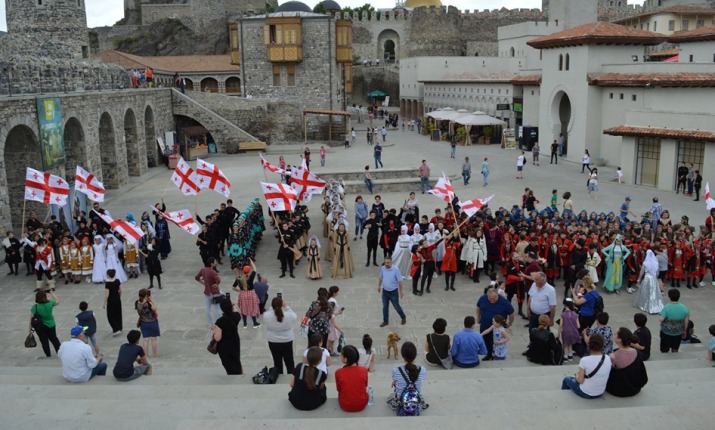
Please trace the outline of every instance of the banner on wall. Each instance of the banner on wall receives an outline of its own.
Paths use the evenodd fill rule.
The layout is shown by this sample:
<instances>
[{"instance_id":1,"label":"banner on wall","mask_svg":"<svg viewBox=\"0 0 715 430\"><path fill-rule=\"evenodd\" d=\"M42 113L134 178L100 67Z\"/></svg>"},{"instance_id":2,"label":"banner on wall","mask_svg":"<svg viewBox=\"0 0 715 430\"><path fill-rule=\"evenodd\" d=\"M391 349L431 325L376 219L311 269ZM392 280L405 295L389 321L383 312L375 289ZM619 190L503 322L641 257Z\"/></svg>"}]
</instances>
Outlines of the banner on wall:
<instances>
[{"instance_id":1,"label":"banner on wall","mask_svg":"<svg viewBox=\"0 0 715 430\"><path fill-rule=\"evenodd\" d=\"M37 99L37 107L43 170L48 170L59 166L65 164L65 151L63 139L63 125L60 102L60 98L47 98L43 99Z\"/></svg>"}]
</instances>

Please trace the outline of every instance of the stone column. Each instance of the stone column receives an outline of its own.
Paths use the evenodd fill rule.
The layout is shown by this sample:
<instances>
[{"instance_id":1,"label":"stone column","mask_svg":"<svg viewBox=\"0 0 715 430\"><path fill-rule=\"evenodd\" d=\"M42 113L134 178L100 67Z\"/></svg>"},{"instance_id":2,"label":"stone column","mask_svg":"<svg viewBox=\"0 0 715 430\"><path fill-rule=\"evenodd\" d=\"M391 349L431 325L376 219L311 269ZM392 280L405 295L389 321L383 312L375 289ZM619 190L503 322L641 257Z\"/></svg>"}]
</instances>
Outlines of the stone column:
<instances>
[{"instance_id":1,"label":"stone column","mask_svg":"<svg viewBox=\"0 0 715 430\"><path fill-rule=\"evenodd\" d=\"M415 118L421 118L424 114L424 109L423 102L421 101L417 101L417 109L415 113Z\"/></svg>"},{"instance_id":2,"label":"stone column","mask_svg":"<svg viewBox=\"0 0 715 430\"><path fill-rule=\"evenodd\" d=\"M404 99L400 99L400 114L399 112L400 117L404 117L405 115L405 108L406 102Z\"/></svg>"}]
</instances>

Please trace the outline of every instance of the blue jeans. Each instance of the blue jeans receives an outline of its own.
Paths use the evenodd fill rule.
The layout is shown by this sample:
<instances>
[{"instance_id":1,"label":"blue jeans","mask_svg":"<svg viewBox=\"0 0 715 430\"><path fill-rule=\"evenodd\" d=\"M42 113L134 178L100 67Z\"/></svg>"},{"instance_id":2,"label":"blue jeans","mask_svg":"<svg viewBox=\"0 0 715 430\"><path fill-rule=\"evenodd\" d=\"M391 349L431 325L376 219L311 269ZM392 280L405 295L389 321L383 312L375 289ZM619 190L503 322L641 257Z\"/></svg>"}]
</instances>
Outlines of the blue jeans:
<instances>
[{"instance_id":1,"label":"blue jeans","mask_svg":"<svg viewBox=\"0 0 715 430\"><path fill-rule=\"evenodd\" d=\"M488 182L489 172L482 172L483 178L483 184L484 186L488 185Z\"/></svg>"},{"instance_id":2,"label":"blue jeans","mask_svg":"<svg viewBox=\"0 0 715 430\"><path fill-rule=\"evenodd\" d=\"M106 375L106 373L108 366L106 362L99 362L96 367L92 369L92 372L90 378L91 379L95 376L102 376Z\"/></svg>"},{"instance_id":3,"label":"blue jeans","mask_svg":"<svg viewBox=\"0 0 715 430\"><path fill-rule=\"evenodd\" d=\"M450 157L453 158L457 157L456 156L456 145L455 147L451 147L451 153Z\"/></svg>"},{"instance_id":4,"label":"blue jeans","mask_svg":"<svg viewBox=\"0 0 715 430\"><path fill-rule=\"evenodd\" d=\"M471 363L467 364L458 362L457 360L453 358L453 362L455 366L462 368L473 368L479 366L480 363L479 360L474 363Z\"/></svg>"},{"instance_id":5,"label":"blue jeans","mask_svg":"<svg viewBox=\"0 0 715 430\"><path fill-rule=\"evenodd\" d=\"M357 238L358 234L362 236L364 229L364 220L360 219L356 214L355 219L355 235Z\"/></svg>"},{"instance_id":6,"label":"blue jeans","mask_svg":"<svg viewBox=\"0 0 715 430\"><path fill-rule=\"evenodd\" d=\"M471 172L467 171L463 171L462 177L463 176L464 185L468 185L469 181L471 178Z\"/></svg>"},{"instance_id":7,"label":"blue jeans","mask_svg":"<svg viewBox=\"0 0 715 430\"><path fill-rule=\"evenodd\" d=\"M379 167L383 167L383 164L381 160L381 155L376 155L374 156L375 160L375 168L377 169L379 163Z\"/></svg>"},{"instance_id":8,"label":"blue jeans","mask_svg":"<svg viewBox=\"0 0 715 430\"><path fill-rule=\"evenodd\" d=\"M367 187L369 192L372 194L373 192L373 184L372 180L368 179L365 179L364 182Z\"/></svg>"},{"instance_id":9,"label":"blue jeans","mask_svg":"<svg viewBox=\"0 0 715 430\"><path fill-rule=\"evenodd\" d=\"M580 385L575 377L567 377L569 376L563 378L561 390L571 390L579 396L585 399L595 399L601 396L591 396L585 393L580 389Z\"/></svg>"},{"instance_id":10,"label":"blue jeans","mask_svg":"<svg viewBox=\"0 0 715 430\"><path fill-rule=\"evenodd\" d=\"M221 316L219 304L213 304L213 298L209 296L204 296L205 302L205 311L207 323L209 326L215 323L215 321ZM215 319L211 317L212 309L215 315Z\"/></svg>"},{"instance_id":11,"label":"blue jeans","mask_svg":"<svg viewBox=\"0 0 715 430\"><path fill-rule=\"evenodd\" d=\"M393 303L392 304L399 316L403 319L407 318L400 305L399 300L399 290L387 291L383 289L382 295L383 311L383 321L385 324L389 323L389 303Z\"/></svg>"},{"instance_id":12,"label":"blue jeans","mask_svg":"<svg viewBox=\"0 0 715 430\"><path fill-rule=\"evenodd\" d=\"M423 193L430 190L429 178L427 177L420 177L421 183L421 189L422 193Z\"/></svg>"}]
</instances>

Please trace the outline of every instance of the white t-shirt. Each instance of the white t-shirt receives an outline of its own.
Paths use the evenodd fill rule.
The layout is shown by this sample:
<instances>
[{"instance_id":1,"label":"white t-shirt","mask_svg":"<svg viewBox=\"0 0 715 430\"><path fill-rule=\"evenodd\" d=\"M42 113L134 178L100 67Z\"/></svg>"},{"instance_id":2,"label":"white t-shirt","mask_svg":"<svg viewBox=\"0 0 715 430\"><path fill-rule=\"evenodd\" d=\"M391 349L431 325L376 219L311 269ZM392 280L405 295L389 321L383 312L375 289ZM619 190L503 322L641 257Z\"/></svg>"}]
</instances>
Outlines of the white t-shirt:
<instances>
[{"instance_id":1,"label":"white t-shirt","mask_svg":"<svg viewBox=\"0 0 715 430\"><path fill-rule=\"evenodd\" d=\"M583 164L590 164L590 156L588 155L584 155L583 158Z\"/></svg>"},{"instance_id":2,"label":"white t-shirt","mask_svg":"<svg viewBox=\"0 0 715 430\"><path fill-rule=\"evenodd\" d=\"M556 296L554 287L547 283L540 289L538 287L534 281L528 292L530 299L530 311L540 315L549 313L552 306L556 306Z\"/></svg>"},{"instance_id":3,"label":"white t-shirt","mask_svg":"<svg viewBox=\"0 0 715 430\"><path fill-rule=\"evenodd\" d=\"M321 348L323 352L321 363L317 366L316 367L327 375L328 375L327 358L331 356L327 349L323 348ZM307 357L308 348L304 352L303 357Z\"/></svg>"},{"instance_id":4,"label":"white t-shirt","mask_svg":"<svg viewBox=\"0 0 715 430\"><path fill-rule=\"evenodd\" d=\"M519 155L517 159L517 167L522 167L524 164L525 159L523 155Z\"/></svg>"},{"instance_id":5,"label":"white t-shirt","mask_svg":"<svg viewBox=\"0 0 715 430\"><path fill-rule=\"evenodd\" d=\"M357 363L358 365L369 369L369 365L371 357L375 356L376 352L376 351L375 347L371 348L369 355L366 351L364 347L361 347L357 349L359 353L359 358Z\"/></svg>"},{"instance_id":6,"label":"white t-shirt","mask_svg":"<svg viewBox=\"0 0 715 430\"><path fill-rule=\"evenodd\" d=\"M601 396L605 391L612 365L611 358L607 355L605 355L605 359L601 367L596 374L584 381L580 386L581 391L591 396ZM586 377L592 372L593 372L598 365L601 359L602 355L592 355L581 358L578 367L584 369Z\"/></svg>"}]
</instances>

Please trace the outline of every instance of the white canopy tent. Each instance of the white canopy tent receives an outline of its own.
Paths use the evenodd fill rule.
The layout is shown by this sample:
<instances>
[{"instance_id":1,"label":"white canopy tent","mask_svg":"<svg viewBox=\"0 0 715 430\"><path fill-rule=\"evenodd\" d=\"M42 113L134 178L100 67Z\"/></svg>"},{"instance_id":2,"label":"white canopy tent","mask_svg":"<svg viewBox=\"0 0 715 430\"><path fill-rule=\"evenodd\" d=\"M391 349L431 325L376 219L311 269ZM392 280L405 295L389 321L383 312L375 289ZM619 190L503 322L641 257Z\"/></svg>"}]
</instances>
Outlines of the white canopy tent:
<instances>
[{"instance_id":1,"label":"white canopy tent","mask_svg":"<svg viewBox=\"0 0 715 430\"><path fill-rule=\"evenodd\" d=\"M505 121L492 117L480 111L470 113L462 114L449 120L455 123L464 125L466 130L466 140L465 145L471 145L470 131L472 127L489 126L506 126L507 124Z\"/></svg>"}]
</instances>

